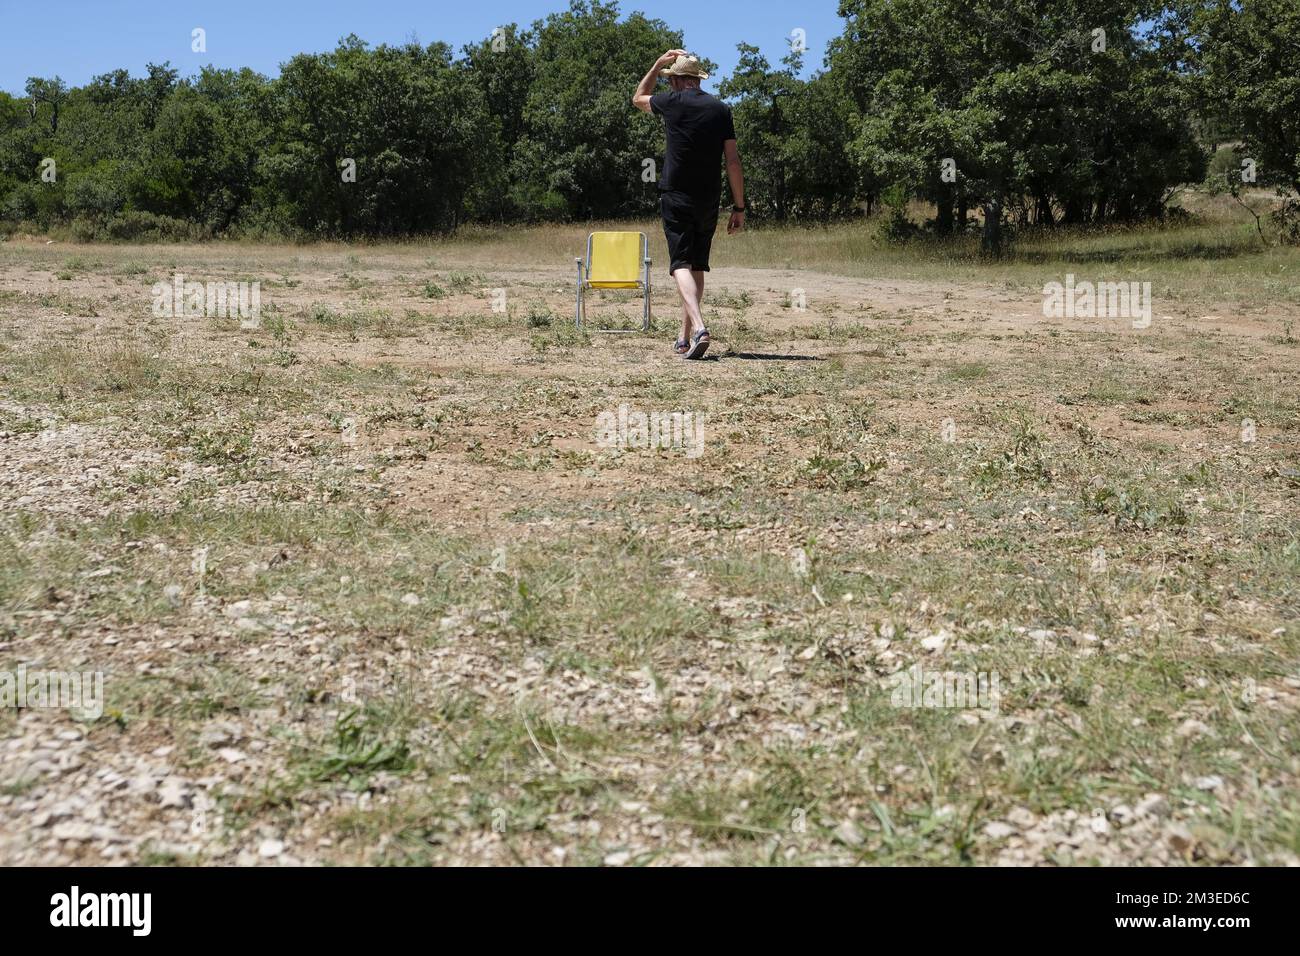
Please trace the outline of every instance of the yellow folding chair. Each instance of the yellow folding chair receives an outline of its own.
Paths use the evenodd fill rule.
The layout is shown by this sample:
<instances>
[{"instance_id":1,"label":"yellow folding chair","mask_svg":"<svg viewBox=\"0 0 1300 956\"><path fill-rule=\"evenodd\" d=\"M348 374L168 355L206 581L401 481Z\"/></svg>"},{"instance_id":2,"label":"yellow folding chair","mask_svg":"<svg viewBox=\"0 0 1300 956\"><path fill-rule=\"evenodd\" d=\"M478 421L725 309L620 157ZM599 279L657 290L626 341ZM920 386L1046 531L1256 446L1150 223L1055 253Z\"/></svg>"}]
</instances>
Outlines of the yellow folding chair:
<instances>
[{"instance_id":1,"label":"yellow folding chair","mask_svg":"<svg viewBox=\"0 0 1300 956\"><path fill-rule=\"evenodd\" d=\"M577 279L575 322L578 329L583 329L585 315L584 291L591 289L642 289L644 298L642 333L650 330L650 270L651 260L648 255L648 243L644 232L595 232L588 236L586 261L576 257ZM606 332L625 332L637 330L611 329L596 327L593 331Z\"/></svg>"}]
</instances>

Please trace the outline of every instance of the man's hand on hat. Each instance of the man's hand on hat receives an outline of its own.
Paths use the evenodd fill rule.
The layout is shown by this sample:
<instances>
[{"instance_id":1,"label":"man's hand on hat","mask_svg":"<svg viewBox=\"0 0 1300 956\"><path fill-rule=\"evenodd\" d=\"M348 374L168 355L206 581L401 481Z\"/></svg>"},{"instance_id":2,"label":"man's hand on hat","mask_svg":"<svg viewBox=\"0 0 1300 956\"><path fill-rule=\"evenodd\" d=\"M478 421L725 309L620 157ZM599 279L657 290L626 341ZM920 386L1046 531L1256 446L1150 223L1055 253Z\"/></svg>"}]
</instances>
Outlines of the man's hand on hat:
<instances>
[{"instance_id":1,"label":"man's hand on hat","mask_svg":"<svg viewBox=\"0 0 1300 956\"><path fill-rule=\"evenodd\" d=\"M660 56L656 62L656 68L662 69L668 66L680 56L687 55L687 51L679 49L674 49L666 52Z\"/></svg>"}]
</instances>

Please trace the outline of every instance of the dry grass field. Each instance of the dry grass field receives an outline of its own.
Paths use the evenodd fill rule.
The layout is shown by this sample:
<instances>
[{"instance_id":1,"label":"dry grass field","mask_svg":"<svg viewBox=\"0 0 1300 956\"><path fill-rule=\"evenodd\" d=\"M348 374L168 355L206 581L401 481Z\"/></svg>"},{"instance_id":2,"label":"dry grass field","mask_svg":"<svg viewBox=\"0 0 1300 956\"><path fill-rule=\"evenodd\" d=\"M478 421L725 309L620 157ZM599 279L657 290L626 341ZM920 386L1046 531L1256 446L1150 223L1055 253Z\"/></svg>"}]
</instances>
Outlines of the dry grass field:
<instances>
[{"instance_id":1,"label":"dry grass field","mask_svg":"<svg viewBox=\"0 0 1300 956\"><path fill-rule=\"evenodd\" d=\"M1179 228L1023 240L1007 262L981 264L966 245L881 247L868 224L719 236L704 309L715 342L706 362L685 362L670 352L678 315L654 223L654 333L584 335L573 328L573 264L587 226L468 232L450 240L374 246L84 246L15 236L0 245L0 667L103 672L105 708L94 721L52 707L0 710L0 863L1023 864L1300 864L1300 252L1258 249L1252 227L1210 216ZM1043 284L1069 272L1084 280L1152 282L1153 321L1043 317ZM155 317L150 288L173 277L261 282L261 320ZM702 427L700 447L610 447L598 440L598 416L687 412ZM896 706L892 680L915 668L998 680L992 706ZM591 319L633 327L638 301L613 293L592 300Z\"/></svg>"}]
</instances>

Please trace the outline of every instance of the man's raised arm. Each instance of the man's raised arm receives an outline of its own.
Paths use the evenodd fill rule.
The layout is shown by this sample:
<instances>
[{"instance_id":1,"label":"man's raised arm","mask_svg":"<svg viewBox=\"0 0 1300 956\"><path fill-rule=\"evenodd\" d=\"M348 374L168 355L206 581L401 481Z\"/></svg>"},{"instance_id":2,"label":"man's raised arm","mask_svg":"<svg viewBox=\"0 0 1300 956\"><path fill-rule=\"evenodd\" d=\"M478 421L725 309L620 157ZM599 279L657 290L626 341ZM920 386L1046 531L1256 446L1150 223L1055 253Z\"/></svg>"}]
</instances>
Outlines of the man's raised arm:
<instances>
[{"instance_id":1,"label":"man's raised arm","mask_svg":"<svg viewBox=\"0 0 1300 956\"><path fill-rule=\"evenodd\" d=\"M642 79L632 97L632 104L640 110L647 113L651 111L650 100L659 77L659 71L671 63L679 56L685 54L685 50L670 50L661 55L652 67Z\"/></svg>"}]
</instances>

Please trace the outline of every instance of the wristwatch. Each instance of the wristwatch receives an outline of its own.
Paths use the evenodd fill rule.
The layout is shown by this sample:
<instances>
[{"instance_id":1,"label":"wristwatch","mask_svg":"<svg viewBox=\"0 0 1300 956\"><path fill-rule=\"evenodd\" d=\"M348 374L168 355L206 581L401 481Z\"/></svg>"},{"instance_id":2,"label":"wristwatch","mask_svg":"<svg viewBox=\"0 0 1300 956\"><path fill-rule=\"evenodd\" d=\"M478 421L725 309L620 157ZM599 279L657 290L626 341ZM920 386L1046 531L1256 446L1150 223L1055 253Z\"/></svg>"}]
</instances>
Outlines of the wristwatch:
<instances>
[{"instance_id":1,"label":"wristwatch","mask_svg":"<svg viewBox=\"0 0 1300 956\"><path fill-rule=\"evenodd\" d=\"M745 213L746 211L745 207L738 207L733 204L732 209L733 212Z\"/></svg>"}]
</instances>

